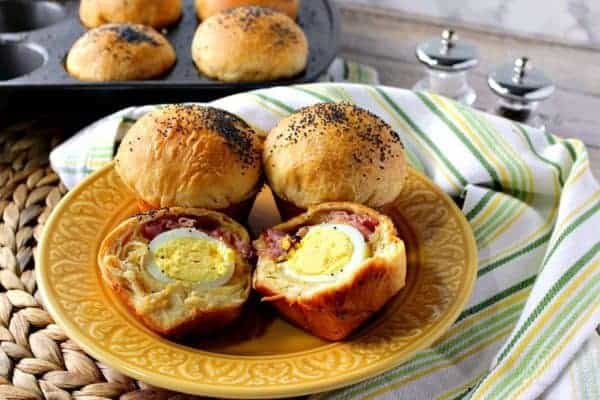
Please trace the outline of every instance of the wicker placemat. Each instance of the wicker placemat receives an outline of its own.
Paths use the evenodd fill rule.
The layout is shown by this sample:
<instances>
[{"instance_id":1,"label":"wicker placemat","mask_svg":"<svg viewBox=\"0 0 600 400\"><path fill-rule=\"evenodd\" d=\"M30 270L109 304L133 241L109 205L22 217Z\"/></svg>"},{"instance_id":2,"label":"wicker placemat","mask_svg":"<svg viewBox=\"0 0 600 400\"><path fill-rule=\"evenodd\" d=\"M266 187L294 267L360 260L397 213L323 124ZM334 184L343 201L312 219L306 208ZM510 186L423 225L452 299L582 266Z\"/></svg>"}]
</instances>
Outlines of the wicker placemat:
<instances>
[{"instance_id":1,"label":"wicker placemat","mask_svg":"<svg viewBox=\"0 0 600 400\"><path fill-rule=\"evenodd\" d=\"M158 389L129 378L90 357L65 335L45 310L37 291L35 279L35 250L45 222L53 209L66 192L57 175L49 168L48 161L49 150L60 142L60 131L32 122L27 122L0 129L0 399L79 399L83 400L110 399L173 399L194 398Z\"/></svg>"}]
</instances>

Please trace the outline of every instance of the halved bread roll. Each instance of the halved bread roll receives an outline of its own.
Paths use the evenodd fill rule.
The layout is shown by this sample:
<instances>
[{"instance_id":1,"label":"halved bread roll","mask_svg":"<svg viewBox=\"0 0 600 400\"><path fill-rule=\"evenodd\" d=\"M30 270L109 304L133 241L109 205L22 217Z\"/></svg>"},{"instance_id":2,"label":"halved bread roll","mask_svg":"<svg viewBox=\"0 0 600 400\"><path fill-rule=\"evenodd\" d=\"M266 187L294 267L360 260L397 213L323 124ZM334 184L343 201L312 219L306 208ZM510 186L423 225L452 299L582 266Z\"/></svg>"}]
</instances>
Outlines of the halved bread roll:
<instances>
[{"instance_id":1,"label":"halved bread roll","mask_svg":"<svg viewBox=\"0 0 600 400\"><path fill-rule=\"evenodd\" d=\"M109 233L102 243L98 256L98 263L105 281L131 310L148 328L162 335L170 337L193 333L208 333L224 327L238 317L251 289L251 270L250 261L252 250L248 233L242 226L230 218L218 212L208 210L176 207L146 212L127 219Z\"/></svg>"},{"instance_id":2,"label":"halved bread roll","mask_svg":"<svg viewBox=\"0 0 600 400\"><path fill-rule=\"evenodd\" d=\"M264 232L254 243L259 257L253 280L253 287L264 296L263 301L269 301L291 322L322 338L330 340L342 340L377 311L405 285L406 267L406 256L404 243L397 235L394 225L390 219L367 207L353 203L333 202L309 208L307 212Z\"/></svg>"}]
</instances>

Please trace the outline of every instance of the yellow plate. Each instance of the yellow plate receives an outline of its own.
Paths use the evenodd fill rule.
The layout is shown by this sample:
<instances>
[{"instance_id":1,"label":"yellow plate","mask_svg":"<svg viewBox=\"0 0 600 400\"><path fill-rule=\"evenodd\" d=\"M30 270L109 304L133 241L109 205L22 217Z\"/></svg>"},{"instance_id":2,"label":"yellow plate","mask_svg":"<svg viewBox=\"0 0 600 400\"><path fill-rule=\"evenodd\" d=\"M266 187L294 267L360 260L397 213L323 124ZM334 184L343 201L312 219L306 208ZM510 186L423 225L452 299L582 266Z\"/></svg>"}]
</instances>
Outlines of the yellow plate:
<instances>
[{"instance_id":1,"label":"yellow plate","mask_svg":"<svg viewBox=\"0 0 600 400\"><path fill-rule=\"evenodd\" d=\"M103 237L122 220L135 211L135 202L110 165L89 177L62 200L48 221L39 250L37 277L39 287L49 312L66 333L91 355L128 375L156 386L199 395L234 398L267 398L295 396L334 389L372 377L396 366L430 345L445 332L458 316L470 296L476 276L477 257L475 242L469 225L452 200L423 175L411 170L406 188L396 203L385 210L394 220L406 244L409 261L407 285L381 312L346 342L328 344L274 317L251 336L195 344L197 348L168 341L152 333L134 319L103 284L96 262L96 255ZM273 205L263 195L251 220L260 223L271 218Z\"/></svg>"}]
</instances>

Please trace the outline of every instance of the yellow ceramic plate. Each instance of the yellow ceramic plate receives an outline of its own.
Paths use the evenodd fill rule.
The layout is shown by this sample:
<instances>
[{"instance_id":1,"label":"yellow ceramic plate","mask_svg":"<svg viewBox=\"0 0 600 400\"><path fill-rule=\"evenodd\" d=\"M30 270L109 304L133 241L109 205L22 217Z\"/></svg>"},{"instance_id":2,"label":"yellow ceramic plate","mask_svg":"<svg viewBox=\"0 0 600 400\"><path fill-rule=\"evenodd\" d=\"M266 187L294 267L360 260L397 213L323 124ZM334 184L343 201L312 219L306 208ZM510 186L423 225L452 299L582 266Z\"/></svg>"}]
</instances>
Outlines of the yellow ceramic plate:
<instances>
[{"instance_id":1,"label":"yellow ceramic plate","mask_svg":"<svg viewBox=\"0 0 600 400\"><path fill-rule=\"evenodd\" d=\"M168 341L152 333L134 319L103 284L96 262L97 251L104 236L123 219L135 211L134 200L110 165L92 175L65 197L48 221L39 252L38 283L48 309L67 334L93 356L128 375L160 387L201 395L234 398L269 398L300 395L334 389L372 377L396 366L429 345L446 331L462 310L470 295L476 275L476 247L470 226L454 203L429 180L415 171L411 172L404 193L395 205L384 210L394 219L407 246L409 260L407 286L370 322L346 342L327 343L299 330L274 316L248 320L263 320L258 328L239 327L238 332L220 336L224 340L199 342L189 346ZM253 220L260 222L268 218L270 204L263 195Z\"/></svg>"}]
</instances>

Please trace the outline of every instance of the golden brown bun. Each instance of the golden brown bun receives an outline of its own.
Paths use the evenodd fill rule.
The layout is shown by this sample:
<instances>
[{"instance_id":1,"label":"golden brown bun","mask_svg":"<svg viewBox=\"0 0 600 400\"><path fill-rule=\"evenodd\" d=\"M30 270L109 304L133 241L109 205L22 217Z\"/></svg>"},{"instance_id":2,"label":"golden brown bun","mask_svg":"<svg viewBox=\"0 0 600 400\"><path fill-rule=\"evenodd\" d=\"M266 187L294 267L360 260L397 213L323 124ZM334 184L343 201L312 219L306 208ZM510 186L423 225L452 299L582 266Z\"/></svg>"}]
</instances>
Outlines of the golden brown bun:
<instances>
[{"instance_id":1,"label":"golden brown bun","mask_svg":"<svg viewBox=\"0 0 600 400\"><path fill-rule=\"evenodd\" d=\"M263 156L265 170L270 186L278 197L293 203L298 207L304 208L328 201L348 201L378 207L392 202L400 194L407 175L407 168L403 146L398 136L389 125L372 113L348 103L322 103L303 108L282 120L267 136Z\"/></svg>"},{"instance_id":2,"label":"golden brown bun","mask_svg":"<svg viewBox=\"0 0 600 400\"><path fill-rule=\"evenodd\" d=\"M153 208L174 206L189 207L199 207L221 210L253 198L260 188L262 174L261 157L262 141L253 129L237 116L215 108L192 105L169 105L157 109L144 116L133 125L124 137L116 156L116 169L125 184L144 202Z\"/></svg>"},{"instance_id":3,"label":"golden brown bun","mask_svg":"<svg viewBox=\"0 0 600 400\"><path fill-rule=\"evenodd\" d=\"M89 28L97 27L106 23L131 23L147 25L156 28L163 28L171 25L175 23L180 19L182 12L182 0L81 0L80 9L80 18L83 25Z\"/></svg>"},{"instance_id":4,"label":"golden brown bun","mask_svg":"<svg viewBox=\"0 0 600 400\"><path fill-rule=\"evenodd\" d=\"M228 10L212 16L202 22L195 33L192 45L192 57L200 72L212 78L230 82L267 81L295 76L306 68L308 56L308 43L303 31L294 21L284 14L269 9L257 7L242 7Z\"/></svg>"},{"instance_id":5,"label":"golden brown bun","mask_svg":"<svg viewBox=\"0 0 600 400\"><path fill-rule=\"evenodd\" d=\"M222 11L243 6L257 6L270 8L288 15L291 19L296 19L299 6L299 0L195 0L197 14L199 19L203 20Z\"/></svg>"},{"instance_id":6,"label":"golden brown bun","mask_svg":"<svg viewBox=\"0 0 600 400\"><path fill-rule=\"evenodd\" d=\"M66 62L66 70L76 79L88 81L116 81L149 79L159 77L167 73L173 66L176 60L176 55L173 48L166 38L152 28L141 25L119 24L107 24L89 31L77 40L69 52Z\"/></svg>"},{"instance_id":7,"label":"golden brown bun","mask_svg":"<svg viewBox=\"0 0 600 400\"><path fill-rule=\"evenodd\" d=\"M304 282L292 279L283 273L281 267L269 257L260 255L253 279L253 287L276 307L288 320L322 338L330 340L342 340L377 311L405 285L406 267L406 257L404 243L398 236L391 220L387 217L361 205L348 203L325 203L310 209L305 213L273 228L279 231L295 233L299 227L320 224L329 212L341 210L371 217L380 222L368 243L373 254L350 277L331 283ZM264 235L253 243L259 251L266 245Z\"/></svg>"},{"instance_id":8,"label":"golden brown bun","mask_svg":"<svg viewBox=\"0 0 600 400\"><path fill-rule=\"evenodd\" d=\"M109 233L102 243L98 255L98 264L105 282L129 308L133 314L149 328L162 335L170 337L192 333L208 333L223 327L237 318L250 294L251 267L246 258L236 251L236 265L234 274L229 282L220 287L199 289L192 283L181 281L166 283L157 280L138 265L125 261L126 256L123 244L136 240L140 240L140 249L149 242L138 233L141 224L168 214L205 216L215 221L226 230L236 234L245 244L249 244L250 239L248 234L242 226L223 214L210 210L183 208L171 208L140 214L127 219Z\"/></svg>"}]
</instances>

